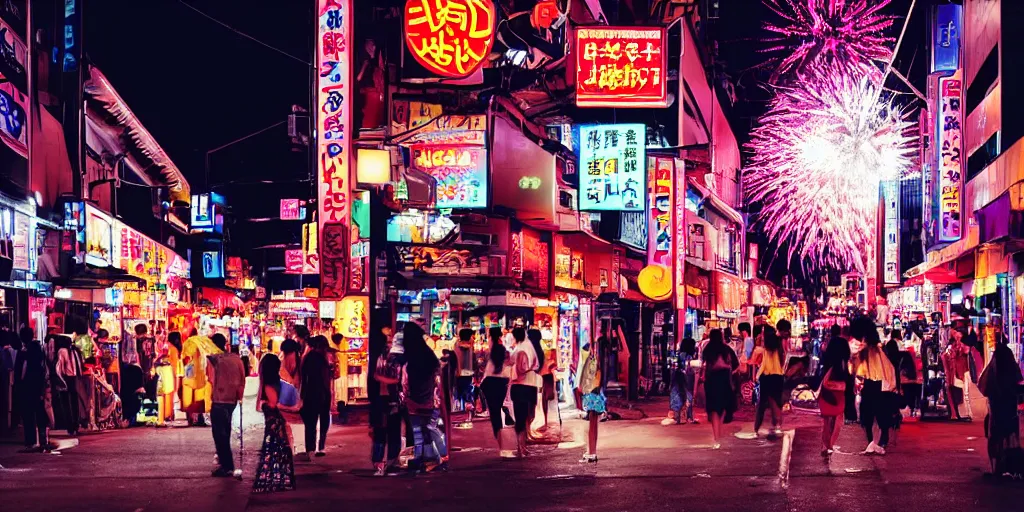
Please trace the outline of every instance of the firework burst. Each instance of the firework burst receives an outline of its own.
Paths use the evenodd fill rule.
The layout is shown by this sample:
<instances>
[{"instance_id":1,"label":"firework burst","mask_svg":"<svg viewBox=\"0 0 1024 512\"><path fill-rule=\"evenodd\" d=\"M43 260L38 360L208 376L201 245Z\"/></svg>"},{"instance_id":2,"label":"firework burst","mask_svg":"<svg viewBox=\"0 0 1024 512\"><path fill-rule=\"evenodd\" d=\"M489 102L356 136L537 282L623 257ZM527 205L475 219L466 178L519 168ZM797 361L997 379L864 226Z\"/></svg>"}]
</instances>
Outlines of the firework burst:
<instances>
[{"instance_id":1,"label":"firework burst","mask_svg":"<svg viewBox=\"0 0 1024 512\"><path fill-rule=\"evenodd\" d=\"M856 78L844 71L833 69L801 77L795 87L780 87L767 113L753 131L747 148L753 153L744 175L748 199L762 204L760 219L772 241L788 247L790 261L796 255L805 269L840 268L864 270L867 247L874 243L873 232L880 182L897 178L913 165L914 141L906 114L888 98L880 99L879 87L867 76Z\"/></svg>"},{"instance_id":2,"label":"firework burst","mask_svg":"<svg viewBox=\"0 0 1024 512\"><path fill-rule=\"evenodd\" d=\"M762 51L769 53L785 53L787 56L770 59L765 64L776 64L771 80L775 84L783 77L796 73L804 73L813 68L827 66L858 75L868 75L875 79L882 78L877 62L888 62L892 53L889 46L896 40L885 35L895 21L894 17L880 14L891 0L764 0L765 4L781 18L780 22L768 22L763 27L774 35L764 40L771 45Z\"/></svg>"}]
</instances>

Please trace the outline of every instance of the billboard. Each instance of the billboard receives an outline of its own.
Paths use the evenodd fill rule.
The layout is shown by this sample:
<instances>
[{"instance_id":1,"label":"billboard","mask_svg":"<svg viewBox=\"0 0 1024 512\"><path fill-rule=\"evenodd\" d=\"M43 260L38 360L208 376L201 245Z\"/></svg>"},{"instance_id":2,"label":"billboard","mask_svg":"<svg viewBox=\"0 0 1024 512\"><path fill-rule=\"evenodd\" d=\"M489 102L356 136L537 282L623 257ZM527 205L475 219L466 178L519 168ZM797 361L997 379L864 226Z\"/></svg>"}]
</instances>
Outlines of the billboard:
<instances>
[{"instance_id":1,"label":"billboard","mask_svg":"<svg viewBox=\"0 0 1024 512\"><path fill-rule=\"evenodd\" d=\"M85 210L86 214L85 225L86 242L85 263L97 267L110 267L113 263L113 248L112 237L113 219L107 214L87 204Z\"/></svg>"},{"instance_id":2,"label":"billboard","mask_svg":"<svg viewBox=\"0 0 1024 512\"><path fill-rule=\"evenodd\" d=\"M644 211L646 203L646 127L642 124L611 124L607 125L588 125L580 127L580 158L579 211Z\"/></svg>"},{"instance_id":3,"label":"billboard","mask_svg":"<svg viewBox=\"0 0 1024 512\"><path fill-rule=\"evenodd\" d=\"M953 71L960 67L960 53L963 5L943 4L934 7L933 22L931 29L932 44L931 49L931 72L946 71Z\"/></svg>"},{"instance_id":4,"label":"billboard","mask_svg":"<svg viewBox=\"0 0 1024 512\"><path fill-rule=\"evenodd\" d=\"M952 242L960 239L962 234L962 173L963 169L962 148L962 125L963 121L962 100L962 70L958 69L953 75L939 78L939 111L936 119L938 135L935 140L938 152L939 206L940 213L938 230L940 242Z\"/></svg>"},{"instance_id":5,"label":"billboard","mask_svg":"<svg viewBox=\"0 0 1024 512\"><path fill-rule=\"evenodd\" d=\"M899 180L890 180L882 183L882 190L884 202L883 235L882 253L883 259L883 283L887 285L897 285L901 283L900 274L900 257L899 234L900 230L899 209L900 205Z\"/></svg>"},{"instance_id":6,"label":"billboard","mask_svg":"<svg viewBox=\"0 0 1024 512\"><path fill-rule=\"evenodd\" d=\"M673 236L672 221L673 180L674 162L672 158L666 157L653 157L648 160L648 164L652 168L649 172L650 214L648 263L652 265L661 265L668 268L672 268L672 240Z\"/></svg>"},{"instance_id":7,"label":"billboard","mask_svg":"<svg viewBox=\"0 0 1024 512\"><path fill-rule=\"evenodd\" d=\"M350 166L352 131L351 101L352 67L352 49L349 42L354 40L352 26L352 0L318 0L316 48L317 69L316 86L317 181L319 217L321 291L320 297L329 299L343 297L346 291L350 229Z\"/></svg>"},{"instance_id":8,"label":"billboard","mask_svg":"<svg viewBox=\"0 0 1024 512\"><path fill-rule=\"evenodd\" d=\"M416 61L430 72L443 77L460 78L470 75L482 65L490 53L494 43L496 12L494 4L491 0L406 0L403 21L403 29L406 46Z\"/></svg>"},{"instance_id":9,"label":"billboard","mask_svg":"<svg viewBox=\"0 0 1024 512\"><path fill-rule=\"evenodd\" d=\"M666 29L662 27L580 27L575 30L576 94L576 105L583 107L663 107L667 105L667 58Z\"/></svg>"}]
</instances>

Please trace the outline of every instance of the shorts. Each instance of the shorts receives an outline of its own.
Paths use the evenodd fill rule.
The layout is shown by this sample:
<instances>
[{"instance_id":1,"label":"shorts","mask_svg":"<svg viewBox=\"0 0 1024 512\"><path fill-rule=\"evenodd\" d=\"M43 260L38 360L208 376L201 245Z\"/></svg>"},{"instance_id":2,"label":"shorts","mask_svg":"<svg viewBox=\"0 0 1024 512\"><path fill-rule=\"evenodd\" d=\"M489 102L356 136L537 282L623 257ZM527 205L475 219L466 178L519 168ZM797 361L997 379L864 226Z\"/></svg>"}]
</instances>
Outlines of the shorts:
<instances>
[{"instance_id":1,"label":"shorts","mask_svg":"<svg viewBox=\"0 0 1024 512\"><path fill-rule=\"evenodd\" d=\"M555 380L553 374L546 374L542 376L542 399L545 403L555 399Z\"/></svg>"},{"instance_id":2,"label":"shorts","mask_svg":"<svg viewBox=\"0 0 1024 512\"><path fill-rule=\"evenodd\" d=\"M592 393L583 394L583 410L586 412L592 412L602 414L606 412L606 399L603 393Z\"/></svg>"}]
</instances>

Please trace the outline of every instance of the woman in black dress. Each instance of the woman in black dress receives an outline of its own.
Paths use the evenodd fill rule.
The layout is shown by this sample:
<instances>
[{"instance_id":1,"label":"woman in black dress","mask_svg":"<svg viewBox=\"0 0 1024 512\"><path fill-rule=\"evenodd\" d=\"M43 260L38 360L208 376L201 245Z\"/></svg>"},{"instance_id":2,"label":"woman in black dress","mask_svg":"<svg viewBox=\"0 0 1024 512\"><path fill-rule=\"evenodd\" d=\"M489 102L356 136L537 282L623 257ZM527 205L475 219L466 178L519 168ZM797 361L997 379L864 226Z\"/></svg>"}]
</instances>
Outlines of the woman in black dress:
<instances>
[{"instance_id":1,"label":"woman in black dress","mask_svg":"<svg viewBox=\"0 0 1024 512\"><path fill-rule=\"evenodd\" d=\"M253 492L258 493L274 492L284 490L292 490L296 489L292 450L289 444L287 431L288 427L281 412L278 401L281 391L280 369L281 365L280 359L272 354L266 354L261 361L260 370L261 387L257 408L263 412L265 420L265 431L257 469L253 486Z\"/></svg>"},{"instance_id":2,"label":"woman in black dress","mask_svg":"<svg viewBox=\"0 0 1024 512\"><path fill-rule=\"evenodd\" d=\"M733 386L732 374L739 367L739 362L734 350L725 344L722 331L714 328L709 335L709 340L701 355L707 414L712 427L714 441L713 449L720 449L721 430L723 422L735 412L737 406L736 397L736 391Z\"/></svg>"}]
</instances>

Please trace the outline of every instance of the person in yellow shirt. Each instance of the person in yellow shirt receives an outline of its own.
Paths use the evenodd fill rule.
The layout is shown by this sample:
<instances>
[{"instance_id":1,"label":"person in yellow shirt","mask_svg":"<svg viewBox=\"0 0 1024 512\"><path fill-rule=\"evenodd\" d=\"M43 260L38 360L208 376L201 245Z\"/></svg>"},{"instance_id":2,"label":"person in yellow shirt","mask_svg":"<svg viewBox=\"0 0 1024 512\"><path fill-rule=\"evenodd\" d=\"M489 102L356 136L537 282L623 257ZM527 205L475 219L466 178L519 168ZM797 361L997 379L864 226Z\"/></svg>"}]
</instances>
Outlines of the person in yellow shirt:
<instances>
[{"instance_id":1,"label":"person in yellow shirt","mask_svg":"<svg viewBox=\"0 0 1024 512\"><path fill-rule=\"evenodd\" d=\"M209 413L212 404L210 400L212 391L211 386L206 377L207 356L222 353L208 337L195 335L189 337L183 344L181 355L181 361L184 367L182 382L182 397L181 410L187 414L189 424L205 425L205 414Z\"/></svg>"},{"instance_id":2,"label":"person in yellow shirt","mask_svg":"<svg viewBox=\"0 0 1024 512\"><path fill-rule=\"evenodd\" d=\"M851 321L851 338L864 341L864 347L854 358L852 363L857 377L863 379L863 385L861 390L860 415L861 424L865 431L868 443L864 453L884 455L889 439L889 431L892 421L891 406L886 394L895 390L895 369L882 350L880 337L877 330L869 318L863 317ZM873 436L873 427L877 422L880 432L879 442L875 444Z\"/></svg>"},{"instance_id":3,"label":"person in yellow shirt","mask_svg":"<svg viewBox=\"0 0 1024 512\"><path fill-rule=\"evenodd\" d=\"M775 328L766 325L761 333L763 342L762 350L755 350L751 359L750 363L758 367L757 377L759 385L759 396L754 426L754 435L757 436L764 419L765 412L771 410L772 426L771 436L777 435L781 429L783 394L785 367L785 350Z\"/></svg>"}]
</instances>

